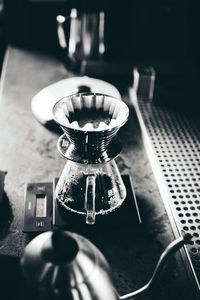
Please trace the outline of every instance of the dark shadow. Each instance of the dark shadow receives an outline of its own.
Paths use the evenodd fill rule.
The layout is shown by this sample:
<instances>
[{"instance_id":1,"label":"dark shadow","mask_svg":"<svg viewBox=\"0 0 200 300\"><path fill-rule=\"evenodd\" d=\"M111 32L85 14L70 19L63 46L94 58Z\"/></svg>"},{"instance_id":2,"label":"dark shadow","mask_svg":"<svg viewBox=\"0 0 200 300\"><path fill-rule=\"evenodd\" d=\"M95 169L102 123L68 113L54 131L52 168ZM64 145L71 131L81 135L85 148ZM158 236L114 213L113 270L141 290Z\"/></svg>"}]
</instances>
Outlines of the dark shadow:
<instances>
[{"instance_id":1,"label":"dark shadow","mask_svg":"<svg viewBox=\"0 0 200 300\"><path fill-rule=\"evenodd\" d=\"M133 144L138 143L138 140L140 140L141 134L141 130L138 119L134 108L133 105L128 105L129 111L129 117L127 123L121 128L117 134L124 147L130 147L130 143Z\"/></svg>"},{"instance_id":2,"label":"dark shadow","mask_svg":"<svg viewBox=\"0 0 200 300\"><path fill-rule=\"evenodd\" d=\"M60 136L62 133L63 135L63 131L59 125L53 120L50 121L48 121L45 125L41 124L50 131L54 132L55 133Z\"/></svg>"},{"instance_id":3,"label":"dark shadow","mask_svg":"<svg viewBox=\"0 0 200 300\"><path fill-rule=\"evenodd\" d=\"M18 299L24 299L23 295L24 283L20 268L19 259L18 257L2 255L0 255L0 289L1 299L7 300Z\"/></svg>"},{"instance_id":4,"label":"dark shadow","mask_svg":"<svg viewBox=\"0 0 200 300\"><path fill-rule=\"evenodd\" d=\"M0 239L4 238L8 233L10 226L13 220L13 215L12 208L6 193L4 192L2 196L0 207Z\"/></svg>"}]
</instances>

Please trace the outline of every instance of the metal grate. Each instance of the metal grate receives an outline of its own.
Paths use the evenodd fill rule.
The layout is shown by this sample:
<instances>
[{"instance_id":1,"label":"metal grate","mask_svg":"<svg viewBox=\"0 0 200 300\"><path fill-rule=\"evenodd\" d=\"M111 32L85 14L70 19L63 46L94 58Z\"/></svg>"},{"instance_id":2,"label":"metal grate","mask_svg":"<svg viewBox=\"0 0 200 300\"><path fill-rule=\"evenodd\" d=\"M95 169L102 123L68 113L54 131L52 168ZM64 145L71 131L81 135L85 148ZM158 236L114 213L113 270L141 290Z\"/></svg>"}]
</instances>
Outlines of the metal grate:
<instances>
[{"instance_id":1,"label":"metal grate","mask_svg":"<svg viewBox=\"0 0 200 300\"><path fill-rule=\"evenodd\" d=\"M182 231L187 232L193 235L193 239L185 250L198 287L200 282L200 118L188 112L182 112L164 107L160 107L152 102L140 100L134 102L136 110L145 139L146 149L153 167L155 176L163 199L174 230L181 236Z\"/></svg>"}]
</instances>

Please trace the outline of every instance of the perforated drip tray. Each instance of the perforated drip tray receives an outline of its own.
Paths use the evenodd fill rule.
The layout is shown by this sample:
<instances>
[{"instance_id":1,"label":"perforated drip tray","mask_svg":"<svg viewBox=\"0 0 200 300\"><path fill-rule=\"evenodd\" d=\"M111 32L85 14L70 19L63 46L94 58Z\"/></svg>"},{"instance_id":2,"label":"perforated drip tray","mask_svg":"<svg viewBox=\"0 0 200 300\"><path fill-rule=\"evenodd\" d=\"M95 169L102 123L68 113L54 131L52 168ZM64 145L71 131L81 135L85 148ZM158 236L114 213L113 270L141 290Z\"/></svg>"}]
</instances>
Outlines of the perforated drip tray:
<instances>
[{"instance_id":1,"label":"perforated drip tray","mask_svg":"<svg viewBox=\"0 0 200 300\"><path fill-rule=\"evenodd\" d=\"M150 101L138 100L134 100L134 104L141 127L145 146L158 186L160 193L165 205L175 236L181 235L183 231L191 234L193 238L189 245L185 249L184 254L186 263L199 290L200 276L200 120L199 116L192 113L159 106Z\"/></svg>"}]
</instances>

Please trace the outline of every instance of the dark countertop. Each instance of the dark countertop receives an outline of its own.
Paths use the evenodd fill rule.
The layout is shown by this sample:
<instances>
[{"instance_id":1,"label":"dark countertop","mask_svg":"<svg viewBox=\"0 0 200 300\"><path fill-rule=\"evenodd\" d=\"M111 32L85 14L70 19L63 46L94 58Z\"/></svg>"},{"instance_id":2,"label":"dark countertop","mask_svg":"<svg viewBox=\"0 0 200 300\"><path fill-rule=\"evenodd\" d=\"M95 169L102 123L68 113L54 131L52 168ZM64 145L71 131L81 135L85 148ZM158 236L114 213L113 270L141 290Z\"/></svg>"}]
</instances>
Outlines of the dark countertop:
<instances>
[{"instance_id":1,"label":"dark countertop","mask_svg":"<svg viewBox=\"0 0 200 300\"><path fill-rule=\"evenodd\" d=\"M60 175L64 165L65 161L58 152L56 146L58 135L41 125L33 116L31 110L31 100L33 96L46 86L50 84L74 75L67 71L65 65L54 57L26 50L9 47L6 53L1 81L0 118L0 170L8 172L5 179L5 189L11 208L7 210L10 227L6 236L0 240L0 254L20 257L27 240L26 235L22 233L24 208L24 187L26 182L47 182ZM117 161L121 173L129 173L132 178L143 223L123 233L123 241L119 239L120 231L111 237L105 235L105 255L112 267L116 284L120 293L129 292L145 283L149 278L161 253L168 243L174 239L164 206L159 194L143 145L140 130L136 116L127 96L123 97L130 109L130 117L128 122L120 131L118 135L123 144L123 150ZM152 299L167 299L168 297L176 299L188 299L183 284L187 288L186 278L181 273L180 264L171 259L165 275L161 276L161 281L158 294L153 293Z\"/></svg>"}]
</instances>

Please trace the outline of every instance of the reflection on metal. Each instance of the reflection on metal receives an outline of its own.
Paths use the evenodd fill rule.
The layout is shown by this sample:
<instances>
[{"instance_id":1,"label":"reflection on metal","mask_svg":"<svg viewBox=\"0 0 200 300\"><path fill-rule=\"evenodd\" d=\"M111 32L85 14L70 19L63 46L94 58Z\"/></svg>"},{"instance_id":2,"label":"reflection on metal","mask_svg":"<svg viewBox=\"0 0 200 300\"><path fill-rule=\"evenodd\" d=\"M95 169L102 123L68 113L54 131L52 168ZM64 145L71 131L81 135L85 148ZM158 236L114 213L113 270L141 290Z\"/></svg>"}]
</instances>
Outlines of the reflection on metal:
<instances>
[{"instance_id":1,"label":"reflection on metal","mask_svg":"<svg viewBox=\"0 0 200 300\"><path fill-rule=\"evenodd\" d=\"M171 243L162 254L159 260L152 276L148 283L139 289L123 296L119 296L114 286L110 268L103 254L87 239L77 234L64 231L57 230L53 232L46 232L33 239L26 247L23 255L21 259L21 267L26 280L34 287L35 299L44 299L41 296L49 292L52 299L70 299L79 300L83 299L88 300L92 299L101 300L123 300L132 298L136 299L149 293L154 285L159 279L159 275L163 267L171 256L181 247L190 240L191 236L185 235L184 238L181 237Z\"/></svg>"},{"instance_id":2,"label":"reflection on metal","mask_svg":"<svg viewBox=\"0 0 200 300\"><path fill-rule=\"evenodd\" d=\"M142 131L144 142L149 159L151 163L161 196L165 205L175 236L182 236L182 232L190 233L193 238L182 253L183 258L189 274L193 282L195 281L199 290L200 274L200 182L200 121L198 116L189 111L182 111L175 109L163 107L149 101L137 100L134 90L130 89L130 97L135 107Z\"/></svg>"}]
</instances>

